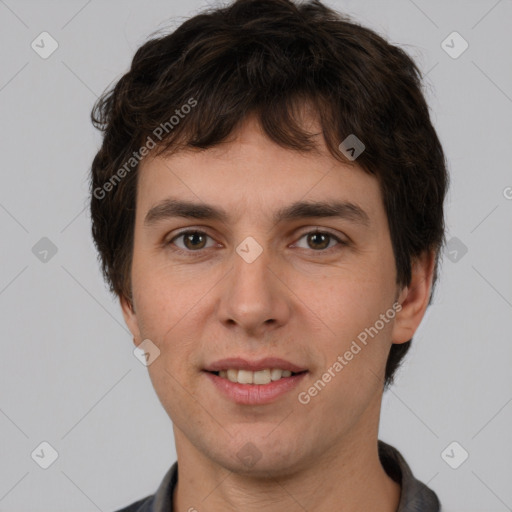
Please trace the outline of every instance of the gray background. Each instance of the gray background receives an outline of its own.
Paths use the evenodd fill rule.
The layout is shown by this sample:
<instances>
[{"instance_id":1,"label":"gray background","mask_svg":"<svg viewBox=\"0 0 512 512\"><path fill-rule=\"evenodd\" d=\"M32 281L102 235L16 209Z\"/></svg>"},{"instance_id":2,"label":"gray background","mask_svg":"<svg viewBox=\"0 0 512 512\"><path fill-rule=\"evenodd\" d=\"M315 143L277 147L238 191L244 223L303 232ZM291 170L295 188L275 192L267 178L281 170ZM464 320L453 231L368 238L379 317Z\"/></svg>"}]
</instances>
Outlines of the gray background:
<instances>
[{"instance_id":1,"label":"gray background","mask_svg":"<svg viewBox=\"0 0 512 512\"><path fill-rule=\"evenodd\" d=\"M132 354L134 348L116 300L109 295L100 274L92 241L87 207L88 169L101 139L88 120L96 96L127 70L134 52L154 29L177 25L208 4L197 1L44 1L0 0L0 94L1 150L0 226L2 237L0 275L1 346L0 371L0 511L112 511L153 492L176 455L170 421L156 397L145 368ZM512 174L510 165L512 148L512 2L508 0L451 1L395 0L386 2L335 0L328 3L405 48L427 74L426 91L434 122L446 152L452 181L446 205L450 255L445 253L439 287L396 384L384 397L380 438L399 448L417 476L437 492L446 511L512 511L512 388L510 322L512 310ZM48 59L42 59L30 46L42 31L48 31L60 46ZM58 459L47 469L40 468L30 455L45 440L58 451ZM470 45L457 59L447 54L440 43L456 30ZM447 452L452 464L460 462L461 448L441 453L455 440L470 456L457 470L445 463ZM33 248L44 236L51 240L58 252L45 254L45 240ZM453 51L461 48L460 41L447 41Z\"/></svg>"}]
</instances>

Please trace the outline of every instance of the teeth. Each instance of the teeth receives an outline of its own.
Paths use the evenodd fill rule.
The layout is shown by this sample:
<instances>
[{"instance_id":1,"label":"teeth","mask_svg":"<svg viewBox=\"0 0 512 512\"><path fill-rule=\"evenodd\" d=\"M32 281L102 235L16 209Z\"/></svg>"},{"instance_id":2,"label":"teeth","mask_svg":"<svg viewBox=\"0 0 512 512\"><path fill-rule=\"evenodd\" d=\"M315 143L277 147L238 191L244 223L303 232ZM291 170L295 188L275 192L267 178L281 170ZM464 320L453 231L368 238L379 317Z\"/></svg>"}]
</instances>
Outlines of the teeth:
<instances>
[{"instance_id":1,"label":"teeth","mask_svg":"<svg viewBox=\"0 0 512 512\"><path fill-rule=\"evenodd\" d=\"M242 384L252 384L253 382L253 372L245 370L239 370L238 373L238 382Z\"/></svg>"},{"instance_id":2,"label":"teeth","mask_svg":"<svg viewBox=\"0 0 512 512\"><path fill-rule=\"evenodd\" d=\"M284 377L290 377L293 373L288 370L277 369L266 369L254 372L246 370L229 369L220 371L219 376L227 379L234 383L263 385L275 381L279 380Z\"/></svg>"},{"instance_id":3,"label":"teeth","mask_svg":"<svg viewBox=\"0 0 512 512\"><path fill-rule=\"evenodd\" d=\"M272 369L271 372L271 380L274 381L278 380L282 377L283 371L284 370L276 369Z\"/></svg>"},{"instance_id":4,"label":"teeth","mask_svg":"<svg viewBox=\"0 0 512 512\"><path fill-rule=\"evenodd\" d=\"M271 372L268 368L264 370L254 372L253 381L254 384L267 384L271 382Z\"/></svg>"}]
</instances>

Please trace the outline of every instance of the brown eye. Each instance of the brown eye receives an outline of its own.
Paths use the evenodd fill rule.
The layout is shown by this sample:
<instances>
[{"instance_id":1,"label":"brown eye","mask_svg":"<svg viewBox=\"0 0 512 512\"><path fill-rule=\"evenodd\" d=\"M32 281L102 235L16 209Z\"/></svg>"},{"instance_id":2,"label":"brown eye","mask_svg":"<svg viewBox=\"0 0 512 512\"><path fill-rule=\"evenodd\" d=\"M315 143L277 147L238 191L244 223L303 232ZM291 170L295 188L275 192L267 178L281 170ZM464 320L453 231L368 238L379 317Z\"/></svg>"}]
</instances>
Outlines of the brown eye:
<instances>
[{"instance_id":1,"label":"brown eye","mask_svg":"<svg viewBox=\"0 0 512 512\"><path fill-rule=\"evenodd\" d=\"M197 232L192 232L184 235L183 239L186 247L190 249L200 249L204 247L206 237L203 233Z\"/></svg>"},{"instance_id":2,"label":"brown eye","mask_svg":"<svg viewBox=\"0 0 512 512\"><path fill-rule=\"evenodd\" d=\"M201 249L205 248L207 238L211 238L207 234L201 231L193 230L183 231L168 242L169 245L176 245L178 251L189 252L194 252ZM174 243L176 242L174 241L183 239L183 246Z\"/></svg>"},{"instance_id":3,"label":"brown eye","mask_svg":"<svg viewBox=\"0 0 512 512\"><path fill-rule=\"evenodd\" d=\"M328 247L330 239L330 235L323 233L312 233L307 235L308 239L308 243L313 247L311 248L320 249L324 249Z\"/></svg>"},{"instance_id":4,"label":"brown eye","mask_svg":"<svg viewBox=\"0 0 512 512\"><path fill-rule=\"evenodd\" d=\"M213 240L208 234L202 231L194 230L187 230L180 233L171 239L166 245L171 246L172 250L181 253L186 253L201 252L201 250L214 246L215 244L207 246L207 239ZM303 234L299 240L306 239L306 247L301 248L313 250L315 252L328 252L332 249L340 248L349 244L330 232L314 230ZM178 239L183 241L177 244Z\"/></svg>"},{"instance_id":5,"label":"brown eye","mask_svg":"<svg viewBox=\"0 0 512 512\"><path fill-rule=\"evenodd\" d=\"M300 239L306 238L307 247L303 247L301 248L312 249L317 252L326 252L330 249L335 247L331 244L333 241L338 242L334 245L344 246L348 244L333 234L329 232L325 232L316 230L303 234Z\"/></svg>"}]
</instances>

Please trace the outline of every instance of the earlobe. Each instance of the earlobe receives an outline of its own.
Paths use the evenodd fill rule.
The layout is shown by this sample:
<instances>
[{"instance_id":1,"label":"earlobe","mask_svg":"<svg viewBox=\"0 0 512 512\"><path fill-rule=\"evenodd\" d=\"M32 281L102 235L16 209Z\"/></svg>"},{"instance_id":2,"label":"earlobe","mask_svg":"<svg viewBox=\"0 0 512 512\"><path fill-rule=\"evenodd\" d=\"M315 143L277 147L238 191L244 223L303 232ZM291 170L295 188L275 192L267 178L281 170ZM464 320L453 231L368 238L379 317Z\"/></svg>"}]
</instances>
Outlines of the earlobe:
<instances>
[{"instance_id":1,"label":"earlobe","mask_svg":"<svg viewBox=\"0 0 512 512\"><path fill-rule=\"evenodd\" d=\"M120 304L125 321L133 337L133 342L136 347L140 342L140 332L136 315L133 303L124 296L120 296Z\"/></svg>"},{"instance_id":2,"label":"earlobe","mask_svg":"<svg viewBox=\"0 0 512 512\"><path fill-rule=\"evenodd\" d=\"M412 262L411 276L411 280L410 284L401 290L398 301L401 305L401 309L396 315L392 333L392 343L399 344L407 342L412 338L418 327L425 313L429 302L432 285L433 273L435 261L435 254L431 251L426 251Z\"/></svg>"}]
</instances>

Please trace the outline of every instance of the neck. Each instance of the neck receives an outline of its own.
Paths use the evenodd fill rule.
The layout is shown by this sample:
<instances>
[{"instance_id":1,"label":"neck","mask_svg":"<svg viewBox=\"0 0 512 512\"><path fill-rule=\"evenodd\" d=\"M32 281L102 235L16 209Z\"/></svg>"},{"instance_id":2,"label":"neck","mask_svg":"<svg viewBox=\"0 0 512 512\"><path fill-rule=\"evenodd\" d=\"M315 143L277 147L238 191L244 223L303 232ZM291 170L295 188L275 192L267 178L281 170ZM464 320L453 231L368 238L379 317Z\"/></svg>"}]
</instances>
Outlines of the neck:
<instances>
[{"instance_id":1,"label":"neck","mask_svg":"<svg viewBox=\"0 0 512 512\"><path fill-rule=\"evenodd\" d=\"M197 450L188 440L180 430L175 427L175 433L178 456L178 482L174 494L174 511L207 512L235 512L241 510L245 512L258 512L263 508L269 512L281 512L284 508L292 512L303 512L310 509L317 512L374 510L380 512L397 512L400 496L400 486L389 477L382 466L378 454L377 434L378 420L372 427L347 439L324 454L310 461L298 470L279 476L270 474L266 477L235 473L218 464Z\"/></svg>"}]
</instances>

